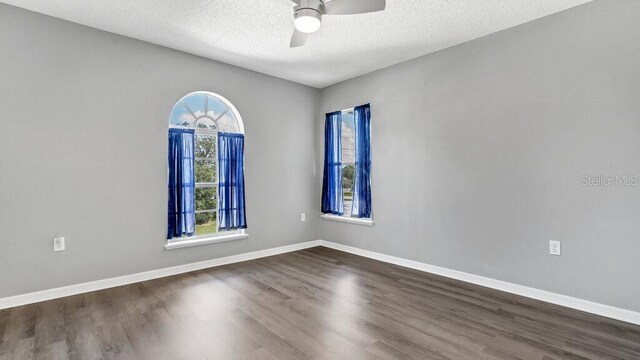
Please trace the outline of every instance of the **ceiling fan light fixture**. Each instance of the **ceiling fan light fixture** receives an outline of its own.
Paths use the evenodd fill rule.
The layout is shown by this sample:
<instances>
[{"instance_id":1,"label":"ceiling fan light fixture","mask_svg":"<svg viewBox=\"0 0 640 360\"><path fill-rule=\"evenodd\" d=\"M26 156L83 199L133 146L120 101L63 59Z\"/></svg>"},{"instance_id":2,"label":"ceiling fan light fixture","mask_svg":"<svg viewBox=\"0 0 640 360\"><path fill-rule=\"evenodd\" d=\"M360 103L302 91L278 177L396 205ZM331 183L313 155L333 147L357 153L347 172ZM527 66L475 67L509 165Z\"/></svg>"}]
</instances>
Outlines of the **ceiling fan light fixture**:
<instances>
[{"instance_id":1,"label":"ceiling fan light fixture","mask_svg":"<svg viewBox=\"0 0 640 360\"><path fill-rule=\"evenodd\" d=\"M322 14L318 11L314 9L304 8L296 11L294 15L294 23L297 30L304 33L312 33L317 31L320 27L322 18Z\"/></svg>"}]
</instances>

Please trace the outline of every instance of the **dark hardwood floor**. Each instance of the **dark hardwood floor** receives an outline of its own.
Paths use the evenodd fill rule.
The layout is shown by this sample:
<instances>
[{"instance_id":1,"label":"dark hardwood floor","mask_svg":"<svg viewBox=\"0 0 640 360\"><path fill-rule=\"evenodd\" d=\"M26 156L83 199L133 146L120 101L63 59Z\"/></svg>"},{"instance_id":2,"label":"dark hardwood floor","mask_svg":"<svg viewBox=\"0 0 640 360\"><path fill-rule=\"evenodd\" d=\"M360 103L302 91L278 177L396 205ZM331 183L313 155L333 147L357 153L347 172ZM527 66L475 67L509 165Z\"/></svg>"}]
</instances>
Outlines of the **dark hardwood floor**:
<instances>
[{"instance_id":1,"label":"dark hardwood floor","mask_svg":"<svg viewBox=\"0 0 640 360\"><path fill-rule=\"evenodd\" d=\"M349 359L640 359L640 327L348 254L321 247L266 258L0 311L0 359Z\"/></svg>"}]
</instances>

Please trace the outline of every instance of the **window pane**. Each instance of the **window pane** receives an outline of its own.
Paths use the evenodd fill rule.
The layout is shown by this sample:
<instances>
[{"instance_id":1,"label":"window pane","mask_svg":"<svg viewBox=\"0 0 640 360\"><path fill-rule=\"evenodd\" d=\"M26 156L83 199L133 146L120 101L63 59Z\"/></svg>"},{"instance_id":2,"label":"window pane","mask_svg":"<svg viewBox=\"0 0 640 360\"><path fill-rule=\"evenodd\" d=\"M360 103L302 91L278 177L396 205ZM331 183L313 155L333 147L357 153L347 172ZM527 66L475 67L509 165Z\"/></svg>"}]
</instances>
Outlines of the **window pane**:
<instances>
[{"instance_id":1,"label":"window pane","mask_svg":"<svg viewBox=\"0 0 640 360\"><path fill-rule=\"evenodd\" d=\"M216 98L211 96L207 96L207 115L215 119L219 118L223 114L229 112L227 105L222 101Z\"/></svg>"},{"instance_id":2,"label":"window pane","mask_svg":"<svg viewBox=\"0 0 640 360\"><path fill-rule=\"evenodd\" d=\"M353 192L355 169L355 134L354 113L350 111L342 114L342 145L342 172L343 188L344 210L344 216L350 217L351 215L353 200Z\"/></svg>"},{"instance_id":3,"label":"window pane","mask_svg":"<svg viewBox=\"0 0 640 360\"><path fill-rule=\"evenodd\" d=\"M184 106L182 102L178 102L175 106L171 114L170 123L172 125L185 126L190 127L194 125L195 119L188 111L186 107Z\"/></svg>"},{"instance_id":4,"label":"window pane","mask_svg":"<svg viewBox=\"0 0 640 360\"><path fill-rule=\"evenodd\" d=\"M198 117L204 115L205 101L205 94L196 93L198 94L193 94L189 96L182 99L182 101L186 107L194 113Z\"/></svg>"},{"instance_id":5,"label":"window pane","mask_svg":"<svg viewBox=\"0 0 640 360\"><path fill-rule=\"evenodd\" d=\"M214 130L217 128L214 122L211 118L205 117L201 118L199 118L196 125L196 128L201 129L205 129Z\"/></svg>"},{"instance_id":6,"label":"window pane","mask_svg":"<svg viewBox=\"0 0 640 360\"><path fill-rule=\"evenodd\" d=\"M206 188L196 188L196 211L211 210L217 210L217 188L213 187L208 187Z\"/></svg>"},{"instance_id":7,"label":"window pane","mask_svg":"<svg viewBox=\"0 0 640 360\"><path fill-rule=\"evenodd\" d=\"M196 213L196 235L201 235L212 234L217 232L217 217L215 211L210 213Z\"/></svg>"},{"instance_id":8,"label":"window pane","mask_svg":"<svg viewBox=\"0 0 640 360\"><path fill-rule=\"evenodd\" d=\"M343 164L342 169L343 192L344 202L344 216L350 217L352 208L353 198L353 188L354 182L355 168L354 164Z\"/></svg>"},{"instance_id":9,"label":"window pane","mask_svg":"<svg viewBox=\"0 0 640 360\"><path fill-rule=\"evenodd\" d=\"M238 124L238 122L232 112L229 111L220 118L217 123L220 131L224 132L233 133L239 133L240 131Z\"/></svg>"},{"instance_id":10,"label":"window pane","mask_svg":"<svg viewBox=\"0 0 640 360\"><path fill-rule=\"evenodd\" d=\"M342 141L342 164L355 163L355 130L354 117L353 112L343 112L342 135L341 139Z\"/></svg>"},{"instance_id":11,"label":"window pane","mask_svg":"<svg viewBox=\"0 0 640 360\"><path fill-rule=\"evenodd\" d=\"M217 179L216 170L216 163L212 160L196 159L195 164L195 178L197 183L215 183Z\"/></svg>"},{"instance_id":12,"label":"window pane","mask_svg":"<svg viewBox=\"0 0 640 360\"><path fill-rule=\"evenodd\" d=\"M214 160L216 157L216 136L209 134L200 134L196 133L195 152L196 158L208 158Z\"/></svg>"},{"instance_id":13,"label":"window pane","mask_svg":"<svg viewBox=\"0 0 640 360\"><path fill-rule=\"evenodd\" d=\"M214 186L210 188L196 188L196 235L211 234L217 232L217 190Z\"/></svg>"}]
</instances>

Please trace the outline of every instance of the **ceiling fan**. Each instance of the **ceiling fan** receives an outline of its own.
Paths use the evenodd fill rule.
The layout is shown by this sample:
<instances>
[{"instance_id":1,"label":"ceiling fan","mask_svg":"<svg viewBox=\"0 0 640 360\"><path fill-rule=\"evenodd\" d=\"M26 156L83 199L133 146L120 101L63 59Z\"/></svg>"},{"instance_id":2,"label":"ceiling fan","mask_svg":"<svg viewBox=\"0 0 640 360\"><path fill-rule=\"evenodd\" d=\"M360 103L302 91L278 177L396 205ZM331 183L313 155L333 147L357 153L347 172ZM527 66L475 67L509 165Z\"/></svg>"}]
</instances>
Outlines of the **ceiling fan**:
<instances>
[{"instance_id":1,"label":"ceiling fan","mask_svg":"<svg viewBox=\"0 0 640 360\"><path fill-rule=\"evenodd\" d=\"M349 15L381 11L385 9L386 5L386 0L291 0L295 5L293 10L295 29L290 42L290 47L298 47L304 45L309 35L320 28L323 15Z\"/></svg>"}]
</instances>

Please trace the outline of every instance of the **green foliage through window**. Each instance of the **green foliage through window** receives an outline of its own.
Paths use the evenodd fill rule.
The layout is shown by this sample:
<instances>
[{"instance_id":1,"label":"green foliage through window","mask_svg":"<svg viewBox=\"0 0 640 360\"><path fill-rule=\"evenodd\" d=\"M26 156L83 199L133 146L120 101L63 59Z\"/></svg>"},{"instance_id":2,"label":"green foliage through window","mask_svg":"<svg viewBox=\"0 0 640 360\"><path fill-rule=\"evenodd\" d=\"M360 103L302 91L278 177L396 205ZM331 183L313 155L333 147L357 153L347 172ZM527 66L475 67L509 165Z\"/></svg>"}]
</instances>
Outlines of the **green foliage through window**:
<instances>
[{"instance_id":1,"label":"green foliage through window","mask_svg":"<svg viewBox=\"0 0 640 360\"><path fill-rule=\"evenodd\" d=\"M195 164L195 169L196 183L200 185L196 189L195 199L196 207L196 235L208 234L217 232L217 186L215 185L217 176L216 169L216 136L209 134L196 134L195 153L196 157Z\"/></svg>"},{"instance_id":2,"label":"green foliage through window","mask_svg":"<svg viewBox=\"0 0 640 360\"><path fill-rule=\"evenodd\" d=\"M347 189L351 190L353 189L354 181L355 169L354 165L348 165L344 167L343 167L342 171L343 183L343 189Z\"/></svg>"}]
</instances>

